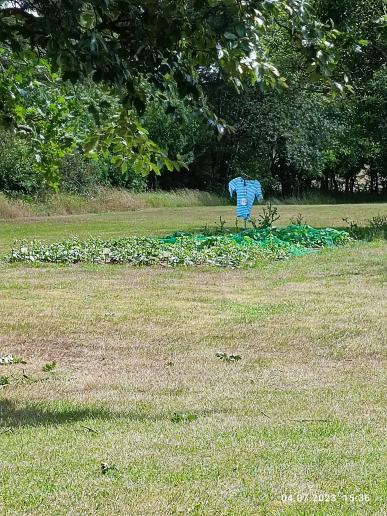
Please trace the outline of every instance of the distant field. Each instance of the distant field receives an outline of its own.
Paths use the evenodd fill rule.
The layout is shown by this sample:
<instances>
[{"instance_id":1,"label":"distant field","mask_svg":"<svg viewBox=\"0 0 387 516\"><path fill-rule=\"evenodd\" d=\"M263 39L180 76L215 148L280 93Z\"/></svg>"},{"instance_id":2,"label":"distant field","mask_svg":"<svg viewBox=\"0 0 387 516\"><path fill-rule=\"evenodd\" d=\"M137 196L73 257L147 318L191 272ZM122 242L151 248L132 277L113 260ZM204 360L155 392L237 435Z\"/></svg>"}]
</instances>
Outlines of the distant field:
<instances>
[{"instance_id":1,"label":"distant field","mask_svg":"<svg viewBox=\"0 0 387 516\"><path fill-rule=\"evenodd\" d=\"M12 353L24 359L26 364L0 365L0 514L207 515L386 515L386 438L387 243L381 242L361 243L248 270L111 266L32 266L0 263L0 354ZM222 216L231 227L235 222L233 207L154 209L131 212L20 220L0 223L0 252L7 253L15 238L59 240L71 235L92 236L157 235L214 224ZM387 214L386 205L279 206L283 226L301 211L307 223L317 226L343 226L343 216L363 221L379 213ZM219 352L241 355L240 361L228 361L215 355ZM54 362L53 370L41 371L45 364Z\"/></svg>"},{"instance_id":2,"label":"distant field","mask_svg":"<svg viewBox=\"0 0 387 516\"><path fill-rule=\"evenodd\" d=\"M14 241L20 239L43 239L49 241L54 241L76 235L83 238L91 236L99 236L105 238L110 238L128 235L162 235L181 230L200 230L205 224L212 226L219 222L220 217L225 219L228 227L235 227L235 208L231 206L211 207L169 208L150 208L137 211L74 215L42 217L33 217L0 222L0 252L8 250ZM335 227L346 226L342 219L346 217L363 222L377 214L387 215L387 204L364 204L346 205L277 206L281 217L277 225L287 225L291 219L301 213L306 223L318 227L330 226ZM253 216L257 216L262 208L258 206L254 206Z\"/></svg>"}]
</instances>

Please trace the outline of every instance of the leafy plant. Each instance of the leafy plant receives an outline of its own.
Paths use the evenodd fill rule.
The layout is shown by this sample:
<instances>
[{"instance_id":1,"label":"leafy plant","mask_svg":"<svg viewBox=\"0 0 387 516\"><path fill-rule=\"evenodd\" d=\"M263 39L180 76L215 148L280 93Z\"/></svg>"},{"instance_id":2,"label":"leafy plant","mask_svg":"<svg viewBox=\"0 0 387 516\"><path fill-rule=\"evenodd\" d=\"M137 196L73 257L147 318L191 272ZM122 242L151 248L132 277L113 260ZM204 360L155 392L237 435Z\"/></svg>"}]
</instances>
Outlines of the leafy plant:
<instances>
[{"instance_id":1,"label":"leafy plant","mask_svg":"<svg viewBox=\"0 0 387 516\"><path fill-rule=\"evenodd\" d=\"M346 217L342 219L349 227L349 232L350 236L354 238L358 238L360 235L360 231L359 226L357 222L347 217Z\"/></svg>"},{"instance_id":2,"label":"leafy plant","mask_svg":"<svg viewBox=\"0 0 387 516\"><path fill-rule=\"evenodd\" d=\"M295 218L291 218L290 221L291 224L300 226L305 225L305 222L302 214L300 212Z\"/></svg>"},{"instance_id":3,"label":"leafy plant","mask_svg":"<svg viewBox=\"0 0 387 516\"><path fill-rule=\"evenodd\" d=\"M52 362L47 363L42 367L42 371L45 372L51 372L55 369L57 365L56 361L52 361Z\"/></svg>"},{"instance_id":4,"label":"leafy plant","mask_svg":"<svg viewBox=\"0 0 387 516\"><path fill-rule=\"evenodd\" d=\"M221 235L227 233L228 231L226 228L226 221L221 215L219 218L219 223L215 222L215 226L211 227L207 224L206 224L202 227L200 232L202 235L209 236Z\"/></svg>"},{"instance_id":5,"label":"leafy plant","mask_svg":"<svg viewBox=\"0 0 387 516\"><path fill-rule=\"evenodd\" d=\"M371 228L379 232L386 232L387 228L387 216L381 215L376 215L369 220L369 224Z\"/></svg>"},{"instance_id":6,"label":"leafy plant","mask_svg":"<svg viewBox=\"0 0 387 516\"><path fill-rule=\"evenodd\" d=\"M241 356L238 354L228 354L224 352L217 352L216 355L217 357L226 362L232 362L241 360Z\"/></svg>"},{"instance_id":7,"label":"leafy plant","mask_svg":"<svg viewBox=\"0 0 387 516\"><path fill-rule=\"evenodd\" d=\"M245 230L239 233L227 233L219 235L215 229L213 235L178 233L163 238L139 237L124 238L109 240L92 239L83 241L72 239L51 244L35 241L28 243L22 243L12 251L9 260L13 262L89 263L126 263L134 265L158 265L178 266L210 265L224 267L252 267L269 260L283 259L288 257L301 255L320 248L343 245L351 240L347 232L333 229L315 229L308 226L291 226L283 228L272 228Z\"/></svg>"},{"instance_id":8,"label":"leafy plant","mask_svg":"<svg viewBox=\"0 0 387 516\"><path fill-rule=\"evenodd\" d=\"M380 215L374 217L368 221L369 226L360 226L357 222L352 220L348 218L344 218L343 221L349 225L349 229L348 231L351 237L360 240L371 241L377 238L383 237L387 239L387 217Z\"/></svg>"},{"instance_id":9,"label":"leafy plant","mask_svg":"<svg viewBox=\"0 0 387 516\"><path fill-rule=\"evenodd\" d=\"M277 207L272 205L270 202L267 206L263 207L262 212L263 213L258 216L259 227L263 229L267 228L271 228L273 226L274 222L280 219L280 215L278 213L278 209Z\"/></svg>"},{"instance_id":10,"label":"leafy plant","mask_svg":"<svg viewBox=\"0 0 387 516\"><path fill-rule=\"evenodd\" d=\"M109 464L105 462L101 462L100 469L101 469L101 473L104 474L104 475L118 470L117 466L114 464Z\"/></svg>"},{"instance_id":11,"label":"leafy plant","mask_svg":"<svg viewBox=\"0 0 387 516\"><path fill-rule=\"evenodd\" d=\"M26 364L27 362L26 360L19 356L13 356L13 364Z\"/></svg>"},{"instance_id":12,"label":"leafy plant","mask_svg":"<svg viewBox=\"0 0 387 516\"><path fill-rule=\"evenodd\" d=\"M10 383L9 381L9 377L7 376L1 375L0 378L0 386L4 386L9 384Z\"/></svg>"},{"instance_id":13,"label":"leafy plant","mask_svg":"<svg viewBox=\"0 0 387 516\"><path fill-rule=\"evenodd\" d=\"M208 236L212 234L211 230L208 226L208 224L205 224L201 229L201 234L206 235L204 236Z\"/></svg>"},{"instance_id":14,"label":"leafy plant","mask_svg":"<svg viewBox=\"0 0 387 516\"><path fill-rule=\"evenodd\" d=\"M223 233L225 233L225 230L226 220L221 217L223 216L220 216L219 219L219 225L217 225L218 229L218 232L222 234Z\"/></svg>"},{"instance_id":15,"label":"leafy plant","mask_svg":"<svg viewBox=\"0 0 387 516\"><path fill-rule=\"evenodd\" d=\"M192 422L197 420L198 419L198 415L194 413L179 413L175 412L172 417L171 421L176 423L183 422Z\"/></svg>"},{"instance_id":16,"label":"leafy plant","mask_svg":"<svg viewBox=\"0 0 387 516\"><path fill-rule=\"evenodd\" d=\"M60 182L60 187L61 191L72 193L86 193L92 191L97 185L100 179L100 173L98 163L87 159L81 153L73 153L65 156L61 161L59 166Z\"/></svg>"},{"instance_id":17,"label":"leafy plant","mask_svg":"<svg viewBox=\"0 0 387 516\"><path fill-rule=\"evenodd\" d=\"M8 354L6 355L0 355L0 365L20 364L26 364L26 362L22 357L11 355L13 354Z\"/></svg>"}]
</instances>

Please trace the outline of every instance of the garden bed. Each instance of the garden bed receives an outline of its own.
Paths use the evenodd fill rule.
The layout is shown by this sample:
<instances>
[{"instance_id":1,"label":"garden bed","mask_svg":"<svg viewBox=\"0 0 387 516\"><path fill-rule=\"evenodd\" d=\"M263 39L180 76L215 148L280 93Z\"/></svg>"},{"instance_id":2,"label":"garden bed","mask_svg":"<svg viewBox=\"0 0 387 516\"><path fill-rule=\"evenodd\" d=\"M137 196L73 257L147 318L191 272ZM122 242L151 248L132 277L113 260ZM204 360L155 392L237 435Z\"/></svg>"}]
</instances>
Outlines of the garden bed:
<instances>
[{"instance_id":1,"label":"garden bed","mask_svg":"<svg viewBox=\"0 0 387 516\"><path fill-rule=\"evenodd\" d=\"M263 261L285 259L292 256L300 256L323 248L341 246L350 241L348 232L328 228L318 229L307 226L291 225L283 228L270 228L246 230L236 233L224 231L211 234L177 233L162 238L152 237L131 237L108 240L98 239L81 240L74 238L51 244L38 241L19 243L11 252L9 261L14 262L88 263L124 263L136 265L161 265L176 266L209 265L227 267L252 267Z\"/></svg>"}]
</instances>

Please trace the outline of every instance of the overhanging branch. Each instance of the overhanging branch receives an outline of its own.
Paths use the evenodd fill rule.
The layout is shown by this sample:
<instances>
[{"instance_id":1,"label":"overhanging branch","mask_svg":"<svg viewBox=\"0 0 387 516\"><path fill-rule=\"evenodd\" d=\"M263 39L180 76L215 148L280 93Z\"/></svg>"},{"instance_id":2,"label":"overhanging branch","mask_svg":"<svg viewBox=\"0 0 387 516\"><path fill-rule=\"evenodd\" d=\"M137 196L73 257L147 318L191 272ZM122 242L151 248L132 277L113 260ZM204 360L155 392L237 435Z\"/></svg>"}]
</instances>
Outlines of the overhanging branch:
<instances>
[{"instance_id":1,"label":"overhanging branch","mask_svg":"<svg viewBox=\"0 0 387 516\"><path fill-rule=\"evenodd\" d=\"M20 17L25 19L27 20L34 21L38 18L36 16L20 8L14 8L8 7L10 8L0 8L0 17L2 18L15 17Z\"/></svg>"}]
</instances>

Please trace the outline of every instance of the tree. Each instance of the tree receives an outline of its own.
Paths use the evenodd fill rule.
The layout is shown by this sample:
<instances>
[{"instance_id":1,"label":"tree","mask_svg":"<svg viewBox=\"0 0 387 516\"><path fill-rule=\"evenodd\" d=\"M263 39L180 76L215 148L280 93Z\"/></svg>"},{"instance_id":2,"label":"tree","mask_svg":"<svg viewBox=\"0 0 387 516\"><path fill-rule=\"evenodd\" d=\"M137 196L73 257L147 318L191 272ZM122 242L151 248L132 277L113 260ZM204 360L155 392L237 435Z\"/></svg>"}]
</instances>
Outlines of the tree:
<instances>
[{"instance_id":1,"label":"tree","mask_svg":"<svg viewBox=\"0 0 387 516\"><path fill-rule=\"evenodd\" d=\"M43 187L48 186L56 190L60 184L59 169L60 161L67 155L82 149L95 159L102 155L105 159L109 159L125 173L130 166L139 175L147 175L151 169L157 171L164 165L171 170L180 163L170 160L165 152L148 137L147 130L143 128L136 117L130 120L122 113L118 96L87 79L72 84L68 81L64 81L61 74L53 71L47 59L38 58L28 50L18 55L5 47L0 47L0 124L20 135L25 135L34 146L35 168ZM99 153L94 152L98 144Z\"/></svg>"},{"instance_id":2,"label":"tree","mask_svg":"<svg viewBox=\"0 0 387 516\"><path fill-rule=\"evenodd\" d=\"M311 80L308 68L310 63L302 50L289 33L288 28L273 21L265 36L265 43L278 67L288 79L286 89L276 89L268 90L257 85L246 87L240 95L216 74L207 74L205 89L209 101L220 116L228 121L233 131L227 131L219 141L213 140L204 155L191 168L194 172L201 171L203 180L210 181L213 188L224 187L226 180L243 172L260 179L267 191L275 188L285 195L297 194L322 174L326 158L326 152L338 127L330 105L333 99L327 86L327 79L319 75L318 80Z\"/></svg>"},{"instance_id":3,"label":"tree","mask_svg":"<svg viewBox=\"0 0 387 516\"><path fill-rule=\"evenodd\" d=\"M1 0L0 11L0 40L19 50L26 45L37 50L44 50L53 64L61 69L65 79L93 75L94 79L117 83L126 87L129 98L142 102L142 89L138 82L139 76L145 76L160 87L172 74L182 92L194 92L200 68L218 67L227 78L239 87L241 78L246 77L254 83L263 79L271 83L278 80L278 72L271 62L262 38L268 24L273 19L287 25L308 51L324 64L330 60L327 42L332 35L313 15L310 0L241 1L237 0L163 0L158 2L147 0L137 3L127 0L94 0L87 2L76 0L20 0L13 2Z\"/></svg>"},{"instance_id":4,"label":"tree","mask_svg":"<svg viewBox=\"0 0 387 516\"><path fill-rule=\"evenodd\" d=\"M105 122L118 112L118 99L108 95L103 89L90 82L78 83L74 85L64 82L60 74L53 72L48 62L42 59L36 59L33 55L25 53L19 56L5 48L0 47L0 123L8 129L32 143L34 151L34 168L43 188L47 186L55 188L59 185L59 163L64 156L80 148L88 138L90 133L96 130L98 123Z\"/></svg>"},{"instance_id":5,"label":"tree","mask_svg":"<svg viewBox=\"0 0 387 516\"><path fill-rule=\"evenodd\" d=\"M345 183L345 191L353 191L357 174L362 170L368 171L370 192L377 193L379 189L379 183L386 175L385 161L386 151L385 129L386 105L386 92L385 85L387 53L387 4L385 0L361 0L354 2L347 0L336 2L332 0L315 0L314 4L318 15L323 20L332 19L334 24L344 35L336 49L337 66L346 74L355 94L352 98L342 100L340 116L345 128L330 154L332 161L326 176L326 183L330 177L336 182L335 175L341 176Z\"/></svg>"},{"instance_id":6,"label":"tree","mask_svg":"<svg viewBox=\"0 0 387 516\"><path fill-rule=\"evenodd\" d=\"M138 173L160 172L163 167L172 170L185 164L179 156L172 160L151 140L137 117L154 98L168 105L176 94L192 102L200 101L199 108L211 120L220 133L224 132L226 123L207 105L203 91L203 75L213 72L239 91L245 82L266 87L283 87L286 81L272 61L269 47L264 36L274 23L284 26L322 73L326 73L333 64L332 49L338 32L316 20L312 8L312 0L241 1L237 0L147 0L137 3L126 0L92 0L88 3L77 0L0 0L0 41L19 53L27 48L48 59L55 70L59 69L64 80L78 80L86 77L113 85L120 95L124 108L118 118L96 132L85 146L88 151L95 149L106 154L114 150L116 165L125 171L130 163Z\"/></svg>"}]
</instances>

